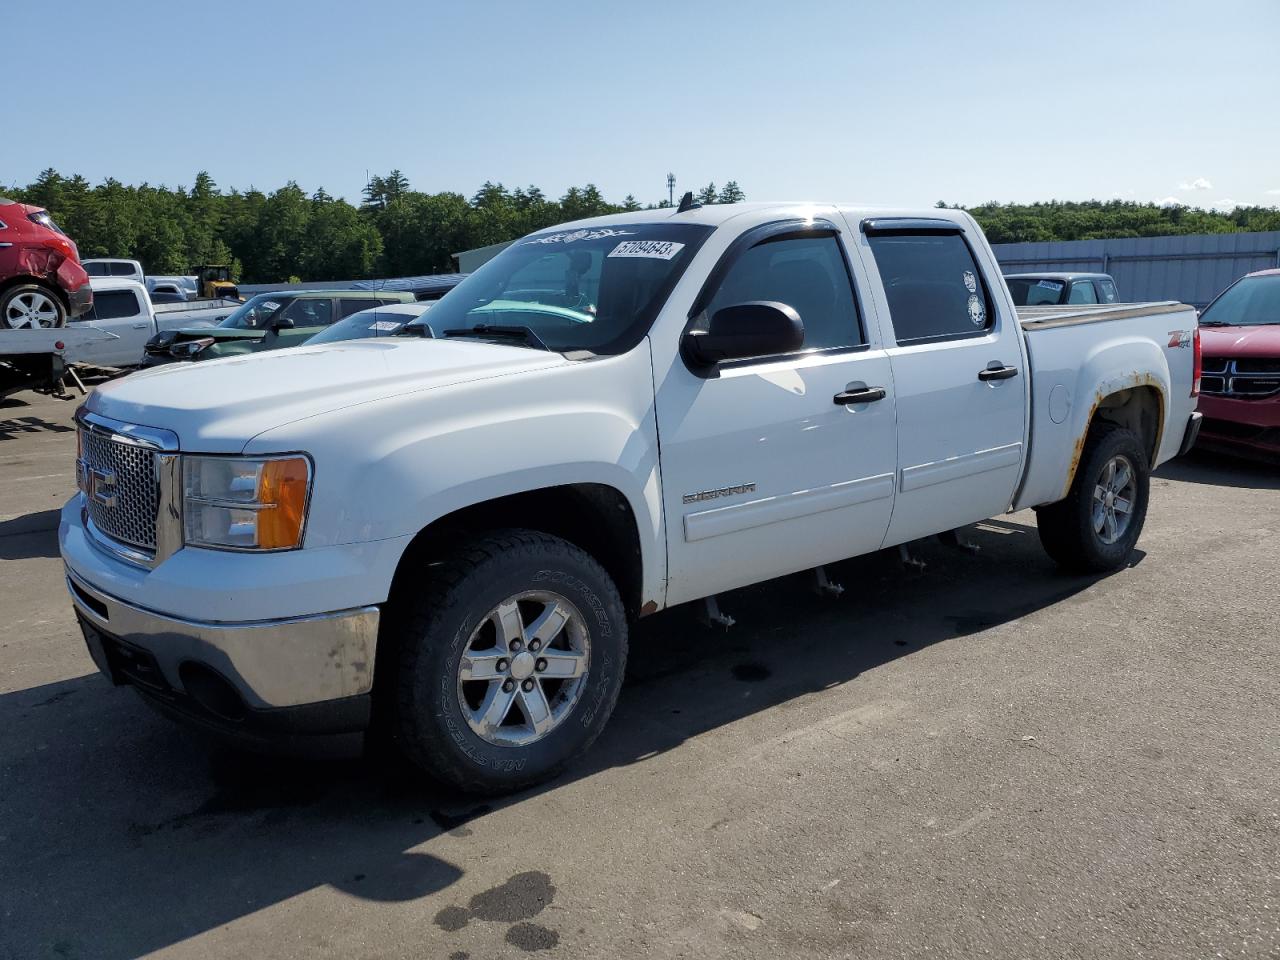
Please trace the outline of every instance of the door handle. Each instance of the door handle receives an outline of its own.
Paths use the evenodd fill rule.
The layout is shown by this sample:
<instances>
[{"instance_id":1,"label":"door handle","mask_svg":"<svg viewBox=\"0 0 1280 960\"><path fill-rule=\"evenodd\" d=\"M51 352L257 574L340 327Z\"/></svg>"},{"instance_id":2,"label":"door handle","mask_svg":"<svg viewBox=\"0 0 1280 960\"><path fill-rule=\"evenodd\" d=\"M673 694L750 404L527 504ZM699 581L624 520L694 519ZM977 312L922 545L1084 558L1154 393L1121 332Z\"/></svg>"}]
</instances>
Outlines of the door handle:
<instances>
[{"instance_id":1,"label":"door handle","mask_svg":"<svg viewBox=\"0 0 1280 960\"><path fill-rule=\"evenodd\" d=\"M864 382L855 382L847 385L844 391L836 394L833 398L834 405L843 405L874 402L883 399L886 395L886 390L882 387L868 387Z\"/></svg>"},{"instance_id":2,"label":"door handle","mask_svg":"<svg viewBox=\"0 0 1280 960\"><path fill-rule=\"evenodd\" d=\"M148 326L148 324L144 322L145 323L137 323L132 325L132 329L146 329Z\"/></svg>"},{"instance_id":3,"label":"door handle","mask_svg":"<svg viewBox=\"0 0 1280 960\"><path fill-rule=\"evenodd\" d=\"M1017 376L1019 372L1018 368L1001 364L997 361L993 361L988 367L978 372L978 379L985 382L1009 379Z\"/></svg>"}]
</instances>

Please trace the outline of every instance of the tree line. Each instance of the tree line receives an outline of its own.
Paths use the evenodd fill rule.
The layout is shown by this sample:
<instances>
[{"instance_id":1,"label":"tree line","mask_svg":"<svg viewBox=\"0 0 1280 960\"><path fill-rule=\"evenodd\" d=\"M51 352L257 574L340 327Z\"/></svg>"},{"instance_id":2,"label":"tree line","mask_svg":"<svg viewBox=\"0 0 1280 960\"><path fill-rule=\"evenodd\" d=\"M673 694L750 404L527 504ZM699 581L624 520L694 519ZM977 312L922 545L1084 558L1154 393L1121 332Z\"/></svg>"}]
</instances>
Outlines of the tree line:
<instances>
[{"instance_id":1,"label":"tree line","mask_svg":"<svg viewBox=\"0 0 1280 960\"><path fill-rule=\"evenodd\" d=\"M77 243L82 257L112 256L138 259L151 274L185 273L195 263L227 263L242 283L352 279L450 272L456 268L452 253L511 239L559 223L603 214L669 206L668 200L643 205L630 194L617 203L608 201L594 184L570 188L556 200L535 186L511 188L488 181L473 195L418 192L398 169L370 179L357 206L319 189L309 194L293 181L269 193L254 189L221 191L208 172L197 173L192 187L130 186L112 178L92 186L85 178L47 169L26 187L0 188L4 196L45 207ZM1273 207L1238 207L1230 213L1116 200L1022 204L988 203L968 208L994 243L1280 230L1280 211ZM712 182L694 193L701 203L732 203L747 199L738 184L731 180L719 188Z\"/></svg>"},{"instance_id":2,"label":"tree line","mask_svg":"<svg viewBox=\"0 0 1280 960\"><path fill-rule=\"evenodd\" d=\"M45 207L78 246L82 257L120 257L140 260L148 274L183 274L194 264L230 264L234 276L243 283L355 279L451 272L456 269L452 253L511 239L535 230L584 217L669 205L667 200L645 206L629 194L620 204L607 201L595 184L570 188L558 199L549 198L536 186L512 189L488 181L470 198L454 192L429 193L413 190L401 171L371 178L358 207L319 188L309 195L293 180L268 194L256 189L221 191L207 171L198 173L191 188L124 184L112 177L95 186L79 175L69 177L47 168L29 186L0 189L4 197ZM696 193L702 203L732 203L746 198L736 181L717 188L713 182Z\"/></svg>"}]
</instances>

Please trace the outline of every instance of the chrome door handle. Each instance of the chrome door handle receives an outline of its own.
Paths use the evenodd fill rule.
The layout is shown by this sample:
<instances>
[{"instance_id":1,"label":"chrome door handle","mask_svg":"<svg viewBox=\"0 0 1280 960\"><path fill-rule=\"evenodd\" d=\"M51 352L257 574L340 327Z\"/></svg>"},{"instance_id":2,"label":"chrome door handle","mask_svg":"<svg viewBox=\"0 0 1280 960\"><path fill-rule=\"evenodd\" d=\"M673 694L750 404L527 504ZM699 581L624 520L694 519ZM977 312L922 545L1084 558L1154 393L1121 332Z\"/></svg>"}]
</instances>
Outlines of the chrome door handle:
<instances>
[{"instance_id":1,"label":"chrome door handle","mask_svg":"<svg viewBox=\"0 0 1280 960\"><path fill-rule=\"evenodd\" d=\"M1003 365L993 361L993 363L978 373L978 379L985 382L1009 379L1017 376L1019 372L1017 367Z\"/></svg>"}]
</instances>

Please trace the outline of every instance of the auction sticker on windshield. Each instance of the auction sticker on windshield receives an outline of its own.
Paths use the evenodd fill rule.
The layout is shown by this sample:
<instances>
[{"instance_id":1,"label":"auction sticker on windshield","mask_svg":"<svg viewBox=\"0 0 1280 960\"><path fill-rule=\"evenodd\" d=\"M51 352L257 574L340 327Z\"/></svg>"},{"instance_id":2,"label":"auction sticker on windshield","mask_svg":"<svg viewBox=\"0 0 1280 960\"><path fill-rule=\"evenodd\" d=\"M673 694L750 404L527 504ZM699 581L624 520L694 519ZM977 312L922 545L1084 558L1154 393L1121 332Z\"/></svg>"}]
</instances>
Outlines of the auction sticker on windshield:
<instances>
[{"instance_id":1,"label":"auction sticker on windshield","mask_svg":"<svg viewBox=\"0 0 1280 960\"><path fill-rule=\"evenodd\" d=\"M674 257L684 248L684 244L671 241L647 240L639 241L626 241L619 243L607 256L611 258L616 257L645 258L670 260Z\"/></svg>"}]
</instances>

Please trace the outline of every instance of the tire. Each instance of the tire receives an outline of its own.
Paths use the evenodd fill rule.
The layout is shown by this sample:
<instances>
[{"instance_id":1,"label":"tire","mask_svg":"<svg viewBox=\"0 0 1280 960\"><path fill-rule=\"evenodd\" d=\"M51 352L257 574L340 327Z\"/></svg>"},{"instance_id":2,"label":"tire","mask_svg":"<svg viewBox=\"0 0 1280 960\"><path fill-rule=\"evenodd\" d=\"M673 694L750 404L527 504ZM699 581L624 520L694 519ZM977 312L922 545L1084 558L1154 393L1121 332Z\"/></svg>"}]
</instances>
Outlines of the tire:
<instances>
[{"instance_id":1,"label":"tire","mask_svg":"<svg viewBox=\"0 0 1280 960\"><path fill-rule=\"evenodd\" d=\"M59 295L48 288L36 283L28 283L14 286L0 294L0 329L42 329L59 328L65 326L67 315L66 307Z\"/></svg>"},{"instance_id":2,"label":"tire","mask_svg":"<svg viewBox=\"0 0 1280 960\"><path fill-rule=\"evenodd\" d=\"M1044 549L1062 568L1075 573L1097 573L1118 570L1127 563L1144 524L1149 498L1150 470L1142 443L1133 431L1105 422L1100 422L1091 427L1070 491L1065 499L1037 510L1038 531ZM1123 484L1125 467L1131 472L1130 482ZM1120 508L1121 503L1129 506L1127 512ZM1113 495L1108 507L1107 492Z\"/></svg>"},{"instance_id":3,"label":"tire","mask_svg":"<svg viewBox=\"0 0 1280 960\"><path fill-rule=\"evenodd\" d=\"M389 622L395 660L393 729L402 752L420 770L468 793L508 793L552 777L589 748L606 724L616 702L625 670L628 629L621 597L607 573L589 554L559 538L525 529L494 533L469 545L441 567L434 568L430 588L395 598ZM551 635L539 637L535 629L545 615L554 626L542 625ZM538 714L544 730L537 730L532 714Z\"/></svg>"}]
</instances>

